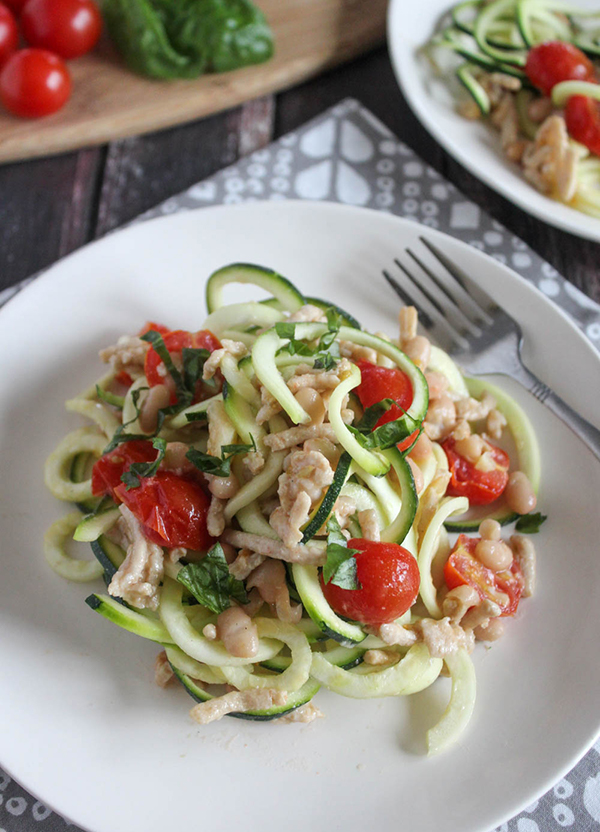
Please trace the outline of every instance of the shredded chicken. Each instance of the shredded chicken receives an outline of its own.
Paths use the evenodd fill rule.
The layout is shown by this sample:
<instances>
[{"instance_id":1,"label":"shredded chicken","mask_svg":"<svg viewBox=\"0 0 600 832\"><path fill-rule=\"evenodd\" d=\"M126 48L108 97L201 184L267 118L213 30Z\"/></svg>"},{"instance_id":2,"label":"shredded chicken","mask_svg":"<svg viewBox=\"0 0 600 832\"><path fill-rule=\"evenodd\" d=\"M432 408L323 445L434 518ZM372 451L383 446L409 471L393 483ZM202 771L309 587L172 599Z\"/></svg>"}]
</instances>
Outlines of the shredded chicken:
<instances>
[{"instance_id":1,"label":"shredded chicken","mask_svg":"<svg viewBox=\"0 0 600 832\"><path fill-rule=\"evenodd\" d=\"M271 526L286 546L293 546L297 544L302 540L303 536L302 526L308 522L312 502L308 493L300 490L288 512L283 506L276 507L270 516L269 521Z\"/></svg>"},{"instance_id":2,"label":"shredded chicken","mask_svg":"<svg viewBox=\"0 0 600 832\"><path fill-rule=\"evenodd\" d=\"M355 361L365 360L377 365L378 359L378 354L375 349L361 345L359 345L349 341L340 340L339 344L341 357L353 359L351 360Z\"/></svg>"},{"instance_id":3,"label":"shredded chicken","mask_svg":"<svg viewBox=\"0 0 600 832\"><path fill-rule=\"evenodd\" d=\"M490 117L491 123L495 125L500 132L500 136L502 147L509 159L516 162L520 162L528 143L519 137L520 125L514 96L509 92L503 92L500 102L493 110ZM514 79L519 83L518 79Z\"/></svg>"},{"instance_id":4,"label":"shredded chicken","mask_svg":"<svg viewBox=\"0 0 600 832\"><path fill-rule=\"evenodd\" d=\"M523 597L530 597L535 593L536 577L536 556L534 544L530 539L522 535L512 535L510 539L510 547L523 575L524 581Z\"/></svg>"},{"instance_id":5,"label":"shredded chicken","mask_svg":"<svg viewBox=\"0 0 600 832\"><path fill-rule=\"evenodd\" d=\"M461 627L468 631L471 631L479 627L485 627L489 624L490 620L499 617L501 613L501 609L499 605L489 599L483 599L480 604L471 608L464 616L461 622Z\"/></svg>"},{"instance_id":6,"label":"shredded chicken","mask_svg":"<svg viewBox=\"0 0 600 832\"><path fill-rule=\"evenodd\" d=\"M470 397L457 400L455 404L456 411L456 415L459 420L465 420L469 422L481 420L486 418L496 406L496 400L491 394L485 391L480 401Z\"/></svg>"},{"instance_id":7,"label":"shredded chicken","mask_svg":"<svg viewBox=\"0 0 600 832\"><path fill-rule=\"evenodd\" d=\"M243 457L243 464L250 474L253 476L257 475L265 467L265 458L260 451L251 451Z\"/></svg>"},{"instance_id":8,"label":"shredded chicken","mask_svg":"<svg viewBox=\"0 0 600 832\"><path fill-rule=\"evenodd\" d=\"M280 560L293 563L301 563L315 565L322 565L325 561L325 554L322 547L312 543L302 544L292 547L286 547L281 541L270 538L230 529L226 529L223 535L224 540L238 548L247 548L257 553Z\"/></svg>"},{"instance_id":9,"label":"shredded chicken","mask_svg":"<svg viewBox=\"0 0 600 832\"><path fill-rule=\"evenodd\" d=\"M362 533L364 539L376 542L380 541L380 527L376 511L373 509L366 509L358 512L358 518Z\"/></svg>"},{"instance_id":10,"label":"shredded chicken","mask_svg":"<svg viewBox=\"0 0 600 832\"><path fill-rule=\"evenodd\" d=\"M225 501L213 495L211 501L209 509L206 517L207 529L210 536L216 538L221 536L225 528L225 517L224 515Z\"/></svg>"},{"instance_id":11,"label":"shredded chicken","mask_svg":"<svg viewBox=\"0 0 600 832\"><path fill-rule=\"evenodd\" d=\"M244 580L259 566L264 562L265 556L257 553L243 547L239 552L235 560L229 566L230 573L238 580Z\"/></svg>"},{"instance_id":12,"label":"shredded chicken","mask_svg":"<svg viewBox=\"0 0 600 832\"><path fill-rule=\"evenodd\" d=\"M380 649L370 649L365 652L363 657L364 663L374 666L384 666L399 662L400 654Z\"/></svg>"},{"instance_id":13,"label":"shredded chicken","mask_svg":"<svg viewBox=\"0 0 600 832\"><path fill-rule=\"evenodd\" d=\"M453 624L459 624L462 620L469 609L479 604L481 599L477 591L473 588L467 585L461 585L450 590L445 597L443 601L442 608L444 616L448 617Z\"/></svg>"},{"instance_id":14,"label":"shredded chicken","mask_svg":"<svg viewBox=\"0 0 600 832\"><path fill-rule=\"evenodd\" d=\"M328 371L316 370L309 366L304 364L300 365L296 368L296 373L288 380L287 385L291 392L295 394L299 390L305 387L310 387L318 391L331 390L338 386L340 382L350 371L351 367L350 363L347 359L343 359L338 362L335 370Z\"/></svg>"},{"instance_id":15,"label":"shredded chicken","mask_svg":"<svg viewBox=\"0 0 600 832\"><path fill-rule=\"evenodd\" d=\"M444 393L430 403L426 417L423 424L425 432L431 441L437 441L446 438L452 431L456 425L457 418L456 405L449 395Z\"/></svg>"},{"instance_id":16,"label":"shredded chicken","mask_svg":"<svg viewBox=\"0 0 600 832\"><path fill-rule=\"evenodd\" d=\"M284 461L284 471L279 478L278 493L281 506L288 513L294 504L299 493L306 492L309 496L312 504L316 503L321 497L325 488L333 482L334 472L328 459L318 451L311 451L297 450L290 453Z\"/></svg>"},{"instance_id":17,"label":"shredded chicken","mask_svg":"<svg viewBox=\"0 0 600 832\"><path fill-rule=\"evenodd\" d=\"M226 339L222 339L222 348L213 351L205 363L203 369L203 380L211 379L220 368L224 358L229 355L237 361L246 355L248 351L245 345L241 342Z\"/></svg>"},{"instance_id":18,"label":"shredded chicken","mask_svg":"<svg viewBox=\"0 0 600 832\"><path fill-rule=\"evenodd\" d=\"M187 548L183 547L175 547L166 551L166 556L171 563L176 563L183 558L187 556L188 552Z\"/></svg>"},{"instance_id":19,"label":"shredded chicken","mask_svg":"<svg viewBox=\"0 0 600 832\"><path fill-rule=\"evenodd\" d=\"M116 373L124 371L134 375L141 374L143 371L146 354L150 347L149 343L136 336L123 336L118 339L116 344L100 351L99 355L102 361L106 363L110 363Z\"/></svg>"},{"instance_id":20,"label":"shredded chicken","mask_svg":"<svg viewBox=\"0 0 600 832\"><path fill-rule=\"evenodd\" d=\"M264 439L265 445L274 451L278 451L290 448L302 443L307 440L318 438L324 438L333 443L337 442L336 434L329 423L325 424L294 427L280 432L268 435Z\"/></svg>"},{"instance_id":21,"label":"shredded chicken","mask_svg":"<svg viewBox=\"0 0 600 832\"><path fill-rule=\"evenodd\" d=\"M230 713L242 713L255 710L263 711L269 708L284 706L287 700L287 692L270 689L251 689L243 691L232 691L221 696L198 704L190 711L191 718L199 724L204 725L218 720Z\"/></svg>"},{"instance_id":22,"label":"shredded chicken","mask_svg":"<svg viewBox=\"0 0 600 832\"><path fill-rule=\"evenodd\" d=\"M322 309L311 304L306 304L286 319L286 322L294 323L295 322L304 322L308 323L317 322L326 322L327 319Z\"/></svg>"},{"instance_id":23,"label":"shredded chicken","mask_svg":"<svg viewBox=\"0 0 600 832\"><path fill-rule=\"evenodd\" d=\"M417 641L417 637L414 632L394 622L380 626L377 634L382 641L391 646L395 645L402 646L411 646Z\"/></svg>"},{"instance_id":24,"label":"shredded chicken","mask_svg":"<svg viewBox=\"0 0 600 832\"><path fill-rule=\"evenodd\" d=\"M474 648L474 637L472 631L466 631L459 625L452 623L448 617L440 620L425 618L414 625L414 631L427 646L432 657L442 658L463 648L470 653Z\"/></svg>"},{"instance_id":25,"label":"shredded chicken","mask_svg":"<svg viewBox=\"0 0 600 832\"><path fill-rule=\"evenodd\" d=\"M402 347L409 341L416 337L418 324L418 316L416 308L413 306L400 307L399 315L400 337L400 346Z\"/></svg>"},{"instance_id":26,"label":"shredded chicken","mask_svg":"<svg viewBox=\"0 0 600 832\"><path fill-rule=\"evenodd\" d=\"M174 674L165 651L163 651L157 655L154 666L155 683L160 687L165 688L174 680Z\"/></svg>"},{"instance_id":27,"label":"shredded chicken","mask_svg":"<svg viewBox=\"0 0 600 832\"><path fill-rule=\"evenodd\" d=\"M558 115L550 115L539 128L534 142L523 154L523 167L525 178L543 193L553 195L565 202L569 202L573 199L577 186L577 168L578 158L577 151L570 142L564 118Z\"/></svg>"},{"instance_id":28,"label":"shredded chicken","mask_svg":"<svg viewBox=\"0 0 600 832\"><path fill-rule=\"evenodd\" d=\"M281 561L268 559L253 572L249 577L246 585L248 589L256 588L264 601L272 606L279 620L289 623L297 624L302 615L302 604L291 605L289 590L287 583L285 567Z\"/></svg>"},{"instance_id":29,"label":"shredded chicken","mask_svg":"<svg viewBox=\"0 0 600 832\"><path fill-rule=\"evenodd\" d=\"M270 393L266 387L261 386L260 392L262 405L257 414L256 420L258 425L261 425L269 420L274 416L281 412L282 408L278 400Z\"/></svg>"},{"instance_id":30,"label":"shredded chicken","mask_svg":"<svg viewBox=\"0 0 600 832\"><path fill-rule=\"evenodd\" d=\"M347 527L349 518L356 514L356 504L352 498L347 496L339 496L334 505L333 512L341 528L343 529Z\"/></svg>"},{"instance_id":31,"label":"shredded chicken","mask_svg":"<svg viewBox=\"0 0 600 832\"><path fill-rule=\"evenodd\" d=\"M114 597L120 597L135 608L157 610L159 601L159 589L164 573L164 556L162 548L145 537L138 521L130 510L122 504L119 508L121 515L116 525L116 531L127 551L127 556L111 580L107 591Z\"/></svg>"},{"instance_id":32,"label":"shredded chicken","mask_svg":"<svg viewBox=\"0 0 600 832\"><path fill-rule=\"evenodd\" d=\"M310 702L291 711L287 714L281 717L276 720L277 724L301 723L308 724L318 718L323 718L324 716L323 712L311 702Z\"/></svg>"},{"instance_id":33,"label":"shredded chicken","mask_svg":"<svg viewBox=\"0 0 600 832\"><path fill-rule=\"evenodd\" d=\"M504 427L506 427L507 423L506 417L497 409L493 408L487 416L486 427L486 431L492 438L497 440L501 439Z\"/></svg>"}]
</instances>

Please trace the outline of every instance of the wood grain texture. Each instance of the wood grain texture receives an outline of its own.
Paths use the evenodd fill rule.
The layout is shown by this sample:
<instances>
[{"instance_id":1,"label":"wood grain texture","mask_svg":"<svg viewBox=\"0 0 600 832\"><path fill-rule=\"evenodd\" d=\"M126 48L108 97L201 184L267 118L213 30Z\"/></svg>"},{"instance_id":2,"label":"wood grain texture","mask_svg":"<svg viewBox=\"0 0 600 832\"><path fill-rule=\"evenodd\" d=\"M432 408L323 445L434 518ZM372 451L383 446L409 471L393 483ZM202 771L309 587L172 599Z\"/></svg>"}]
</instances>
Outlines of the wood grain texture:
<instances>
[{"instance_id":1,"label":"wood grain texture","mask_svg":"<svg viewBox=\"0 0 600 832\"><path fill-rule=\"evenodd\" d=\"M129 72L106 39L94 53L70 63L73 76L73 97L64 110L45 119L33 122L18 119L6 113L0 113L0 162L47 155L161 129L233 107L245 101L286 88L370 49L384 38L387 0L258 0L274 30L276 49L275 57L263 65L221 74L206 75L196 80L162 82L146 79Z\"/></svg>"}]
</instances>

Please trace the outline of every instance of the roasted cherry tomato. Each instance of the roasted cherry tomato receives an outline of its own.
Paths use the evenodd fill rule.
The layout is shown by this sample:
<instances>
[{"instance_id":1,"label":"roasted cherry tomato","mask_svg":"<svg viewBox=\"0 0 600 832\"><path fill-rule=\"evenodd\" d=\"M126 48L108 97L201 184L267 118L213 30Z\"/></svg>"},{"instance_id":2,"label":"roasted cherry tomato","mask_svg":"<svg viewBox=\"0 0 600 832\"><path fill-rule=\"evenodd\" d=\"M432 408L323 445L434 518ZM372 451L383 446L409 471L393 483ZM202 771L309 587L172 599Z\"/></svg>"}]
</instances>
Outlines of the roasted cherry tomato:
<instances>
[{"instance_id":1,"label":"roasted cherry tomato","mask_svg":"<svg viewBox=\"0 0 600 832\"><path fill-rule=\"evenodd\" d=\"M115 498L129 508L142 525L145 535L155 543L169 548L182 547L205 552L212 544L212 539L208 533L206 519L211 500L197 481L177 474L172 471L159 471L155 476L142 479L139 487L128 490L123 482L115 488Z\"/></svg>"},{"instance_id":2,"label":"roasted cherry tomato","mask_svg":"<svg viewBox=\"0 0 600 832\"><path fill-rule=\"evenodd\" d=\"M164 342L176 365L181 363L181 353L184 348L208 349L210 353L221 347L221 343L210 331L206 330L193 333L181 330L177 330L164 333L162 332ZM154 349L150 348L146 354L145 365L145 375L150 386L155 386L159 384L170 384L172 380L160 372L164 367L162 360ZM202 389L202 384L198 384L195 400L200 401L208 396L213 395L214 391L206 393ZM176 403L176 397L173 391L172 398L172 403Z\"/></svg>"},{"instance_id":3,"label":"roasted cherry tomato","mask_svg":"<svg viewBox=\"0 0 600 832\"><path fill-rule=\"evenodd\" d=\"M573 80L592 81L595 77L594 65L588 57L580 50L570 43L561 41L550 41L534 47L529 51L526 67L526 72L530 81L546 95L550 95L554 86L562 81Z\"/></svg>"},{"instance_id":4,"label":"roasted cherry tomato","mask_svg":"<svg viewBox=\"0 0 600 832\"><path fill-rule=\"evenodd\" d=\"M516 610L524 588L524 580L518 563L514 559L510 569L496 572L484 566L475 556L475 549L481 538L470 538L462 533L458 538L454 547L444 568L444 577L449 590L462 585L467 585L475 589L482 600L488 599L498 604L502 611L500 615L505 616L513 615Z\"/></svg>"},{"instance_id":5,"label":"roasted cherry tomato","mask_svg":"<svg viewBox=\"0 0 600 832\"><path fill-rule=\"evenodd\" d=\"M18 27L14 16L7 6L0 2L0 66L4 64L7 60L17 49L19 38Z\"/></svg>"},{"instance_id":6,"label":"roasted cherry tomato","mask_svg":"<svg viewBox=\"0 0 600 832\"><path fill-rule=\"evenodd\" d=\"M496 467L492 470L480 470L473 464L456 452L454 438L449 438L441 444L448 459L451 478L446 494L453 496L466 496L472 505L486 505L492 502L500 496L504 490L508 481L508 470L510 462L508 455L501 449L489 443L489 452Z\"/></svg>"},{"instance_id":7,"label":"roasted cherry tomato","mask_svg":"<svg viewBox=\"0 0 600 832\"><path fill-rule=\"evenodd\" d=\"M102 18L98 7L93 0L27 0L21 12L21 24L24 38L30 45L50 50L66 59L76 58L88 52L96 45L102 31Z\"/></svg>"},{"instance_id":8,"label":"roasted cherry tomato","mask_svg":"<svg viewBox=\"0 0 600 832\"><path fill-rule=\"evenodd\" d=\"M387 398L393 399L399 406L393 406L380 417L375 428L400 418L411 405L413 398L412 386L409 378L404 372L397 368L383 368L365 360L356 362L361 372L361 382L355 391L363 408L367 408ZM400 450L405 450L414 442L418 435L417 431L397 445Z\"/></svg>"},{"instance_id":9,"label":"roasted cherry tomato","mask_svg":"<svg viewBox=\"0 0 600 832\"><path fill-rule=\"evenodd\" d=\"M167 327L161 324L151 321L147 321L144 325L138 334L140 336L152 330L159 332L163 336L169 333L171 330Z\"/></svg>"},{"instance_id":10,"label":"roasted cherry tomato","mask_svg":"<svg viewBox=\"0 0 600 832\"><path fill-rule=\"evenodd\" d=\"M598 101L584 96L572 96L567 102L565 108L565 117L567 129L571 137L585 146L593 153L600 156L600 107Z\"/></svg>"},{"instance_id":11,"label":"roasted cherry tomato","mask_svg":"<svg viewBox=\"0 0 600 832\"><path fill-rule=\"evenodd\" d=\"M5 4L17 15L21 12L27 0L4 0Z\"/></svg>"},{"instance_id":12,"label":"roasted cherry tomato","mask_svg":"<svg viewBox=\"0 0 600 832\"><path fill-rule=\"evenodd\" d=\"M132 463L155 461L158 453L150 441L142 440L134 440L123 443L107 454L101 457L95 464L92 471L92 493L97 496L102 495L108 495L114 498L117 486L121 485L121 475L127 471Z\"/></svg>"},{"instance_id":13,"label":"roasted cherry tomato","mask_svg":"<svg viewBox=\"0 0 600 832\"><path fill-rule=\"evenodd\" d=\"M7 60L0 73L0 98L6 109L18 116L34 118L48 115L57 111L65 104L71 94L71 79L68 69L61 58L45 50L32 48L17 51Z\"/></svg>"},{"instance_id":14,"label":"roasted cherry tomato","mask_svg":"<svg viewBox=\"0 0 600 832\"><path fill-rule=\"evenodd\" d=\"M326 600L336 612L346 617L375 627L393 621L399 617L411 607L418 594L420 582L419 570L415 558L399 544L368 541L364 539L352 539L347 542L349 548L356 549L357 576L362 588L355 590L346 590L331 583L325 584L321 577L321 584Z\"/></svg>"}]
</instances>

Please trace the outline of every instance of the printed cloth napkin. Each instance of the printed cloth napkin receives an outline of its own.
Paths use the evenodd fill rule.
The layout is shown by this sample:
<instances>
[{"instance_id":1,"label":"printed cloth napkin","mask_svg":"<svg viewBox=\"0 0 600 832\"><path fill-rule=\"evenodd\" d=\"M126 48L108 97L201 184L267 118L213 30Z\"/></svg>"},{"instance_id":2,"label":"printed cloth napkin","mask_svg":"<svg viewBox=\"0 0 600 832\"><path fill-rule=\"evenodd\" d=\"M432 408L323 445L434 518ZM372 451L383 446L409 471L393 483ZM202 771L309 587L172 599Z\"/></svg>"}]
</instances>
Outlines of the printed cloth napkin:
<instances>
[{"instance_id":1,"label":"printed cloth napkin","mask_svg":"<svg viewBox=\"0 0 600 832\"><path fill-rule=\"evenodd\" d=\"M309 123L140 216L135 222L212 205L265 200L305 199L330 201L371 208L407 218L453 235L511 267L566 311L596 347L600 350L600 306L561 277L554 268L426 164L356 100L346 99ZM596 743L583 760L545 795L495 832L553 832L564 826L578 831L600 829L600 742ZM72 826L33 797L0 769L0 832L60 832ZM0 306L23 288L32 278L0 294Z\"/></svg>"}]
</instances>

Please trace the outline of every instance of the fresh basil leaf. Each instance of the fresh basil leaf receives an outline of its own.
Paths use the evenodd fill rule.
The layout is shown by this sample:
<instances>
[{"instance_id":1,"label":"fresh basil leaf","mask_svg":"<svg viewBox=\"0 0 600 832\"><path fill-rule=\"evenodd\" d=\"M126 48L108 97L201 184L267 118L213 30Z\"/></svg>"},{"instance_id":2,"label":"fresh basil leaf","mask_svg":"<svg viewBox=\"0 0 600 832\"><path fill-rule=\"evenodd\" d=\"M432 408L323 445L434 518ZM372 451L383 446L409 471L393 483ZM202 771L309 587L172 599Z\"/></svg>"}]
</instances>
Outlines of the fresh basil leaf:
<instances>
[{"instance_id":1,"label":"fresh basil leaf","mask_svg":"<svg viewBox=\"0 0 600 832\"><path fill-rule=\"evenodd\" d=\"M194 412L186 414L186 420L189 422L203 421L206 422L207 420L207 415L206 411L197 411L199 412Z\"/></svg>"},{"instance_id":2,"label":"fresh basil leaf","mask_svg":"<svg viewBox=\"0 0 600 832\"><path fill-rule=\"evenodd\" d=\"M223 458L250 452L258 450L253 436L251 436L251 443L247 444L233 444L221 446L221 452Z\"/></svg>"},{"instance_id":3,"label":"fresh basil leaf","mask_svg":"<svg viewBox=\"0 0 600 832\"><path fill-rule=\"evenodd\" d=\"M143 335L139 337L143 340L150 343L163 362L167 371L175 383L178 392L185 389L183 377L177 368L176 368L170 353L164 342L163 336L157 330L150 330Z\"/></svg>"},{"instance_id":4,"label":"fresh basil leaf","mask_svg":"<svg viewBox=\"0 0 600 832\"><path fill-rule=\"evenodd\" d=\"M237 444L222 446L221 451L221 458L214 456L192 448L186 454L186 458L197 468L204 473L220 477L226 477L230 476L231 470L231 458L236 455L256 450L256 446L253 439L252 444Z\"/></svg>"},{"instance_id":5,"label":"fresh basil leaf","mask_svg":"<svg viewBox=\"0 0 600 832\"><path fill-rule=\"evenodd\" d=\"M387 423L369 433L364 433L349 424L348 428L363 447L370 450L377 449L385 449L393 447L401 442L409 436L416 430L420 428L420 423L416 420L406 414L398 419Z\"/></svg>"},{"instance_id":6,"label":"fresh basil leaf","mask_svg":"<svg viewBox=\"0 0 600 832\"><path fill-rule=\"evenodd\" d=\"M384 413L390 410L396 403L392 398L386 398L366 408L360 421L354 427L362 433L370 433L374 429L376 424Z\"/></svg>"},{"instance_id":7,"label":"fresh basil leaf","mask_svg":"<svg viewBox=\"0 0 600 832\"><path fill-rule=\"evenodd\" d=\"M204 365L210 354L210 350L203 348L189 348L185 347L182 351L184 387L193 394L195 390L197 383L202 380Z\"/></svg>"},{"instance_id":8,"label":"fresh basil leaf","mask_svg":"<svg viewBox=\"0 0 600 832\"><path fill-rule=\"evenodd\" d=\"M328 533L326 555L326 562L323 568L323 578L326 584L331 583L344 589L355 590L362 588L357 578L357 566L355 556L359 550L348 549L346 539L342 533L337 520L333 514L329 519L327 525Z\"/></svg>"},{"instance_id":9,"label":"fresh basil leaf","mask_svg":"<svg viewBox=\"0 0 600 832\"><path fill-rule=\"evenodd\" d=\"M517 521L515 525L515 529L520 532L527 534L533 534L538 533L542 524L547 520L547 516L544 515L538 512L539 513L522 515Z\"/></svg>"},{"instance_id":10,"label":"fresh basil leaf","mask_svg":"<svg viewBox=\"0 0 600 832\"><path fill-rule=\"evenodd\" d=\"M248 603L248 598L243 582L236 579L231 574L221 545L217 542L199 563L190 563L182 567L177 575L177 580L185 586L198 601L202 605L217 614L222 612L231 606L231 598L242 604Z\"/></svg>"},{"instance_id":11,"label":"fresh basil leaf","mask_svg":"<svg viewBox=\"0 0 600 832\"><path fill-rule=\"evenodd\" d=\"M124 397L115 394L103 389L96 383L96 394L98 399L122 410L124 402Z\"/></svg>"},{"instance_id":12,"label":"fresh basil leaf","mask_svg":"<svg viewBox=\"0 0 600 832\"><path fill-rule=\"evenodd\" d=\"M329 353L324 353L316 359L313 364L313 369L321 369L327 371L332 370L336 365L336 359Z\"/></svg>"},{"instance_id":13,"label":"fresh basil leaf","mask_svg":"<svg viewBox=\"0 0 600 832\"><path fill-rule=\"evenodd\" d=\"M139 398L143 391L149 390L149 387L142 387L133 391L131 395L135 413L134 417L127 422L119 426L115 432L111 440L104 450L103 455L108 453L115 449L118 445L128 441L139 440L144 440L150 438L145 434L135 434L127 433L125 429L139 418L140 414L140 408L138 404ZM159 427L157 427L157 433L163 425L164 417L161 419L159 410Z\"/></svg>"},{"instance_id":14,"label":"fresh basil leaf","mask_svg":"<svg viewBox=\"0 0 600 832\"><path fill-rule=\"evenodd\" d=\"M154 448L159 451L155 461L134 463L121 476L121 481L126 484L126 488L128 491L141 485L141 478L154 476L158 470L160 464L164 458L167 446L166 440L161 438L154 438L152 443Z\"/></svg>"},{"instance_id":15,"label":"fresh basil leaf","mask_svg":"<svg viewBox=\"0 0 600 832\"><path fill-rule=\"evenodd\" d=\"M340 328L343 324L343 318L341 314L333 307L328 307L325 313L326 315L328 326L329 331L337 333L339 332Z\"/></svg>"},{"instance_id":16,"label":"fresh basil leaf","mask_svg":"<svg viewBox=\"0 0 600 832\"><path fill-rule=\"evenodd\" d=\"M295 340L296 323L279 322L275 324L275 328L277 335L281 338L286 338L291 340Z\"/></svg>"}]
</instances>

